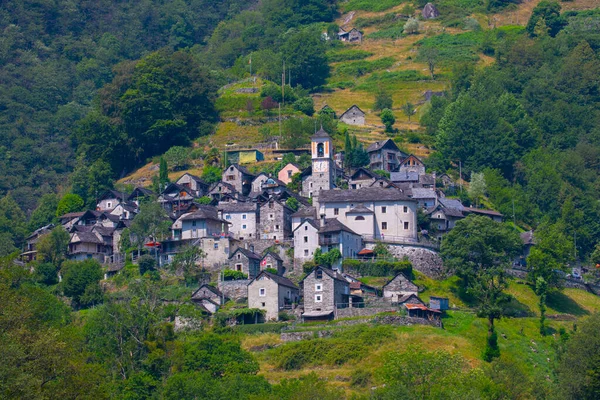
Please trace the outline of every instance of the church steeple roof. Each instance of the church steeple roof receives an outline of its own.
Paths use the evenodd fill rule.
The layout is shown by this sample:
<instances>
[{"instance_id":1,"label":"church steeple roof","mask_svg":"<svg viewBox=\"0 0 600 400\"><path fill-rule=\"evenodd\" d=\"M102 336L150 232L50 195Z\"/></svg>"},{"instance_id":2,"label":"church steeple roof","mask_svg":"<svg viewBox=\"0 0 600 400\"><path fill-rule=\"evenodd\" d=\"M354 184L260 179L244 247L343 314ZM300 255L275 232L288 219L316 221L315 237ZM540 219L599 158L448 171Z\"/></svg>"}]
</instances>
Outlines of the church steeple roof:
<instances>
[{"instance_id":1,"label":"church steeple roof","mask_svg":"<svg viewBox=\"0 0 600 400\"><path fill-rule=\"evenodd\" d=\"M323 129L322 124L321 127L311 138L312 139L327 138L331 138L329 134Z\"/></svg>"}]
</instances>

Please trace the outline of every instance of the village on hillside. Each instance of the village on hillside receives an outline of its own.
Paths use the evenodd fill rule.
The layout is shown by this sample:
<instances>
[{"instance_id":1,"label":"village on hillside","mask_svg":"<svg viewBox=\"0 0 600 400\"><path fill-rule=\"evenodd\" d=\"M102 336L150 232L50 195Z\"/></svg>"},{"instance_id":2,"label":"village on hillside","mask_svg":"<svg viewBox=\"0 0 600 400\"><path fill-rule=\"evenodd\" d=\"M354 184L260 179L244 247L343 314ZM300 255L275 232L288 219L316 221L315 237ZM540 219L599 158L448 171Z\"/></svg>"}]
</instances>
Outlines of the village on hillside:
<instances>
[{"instance_id":1,"label":"village on hillside","mask_svg":"<svg viewBox=\"0 0 600 400\"><path fill-rule=\"evenodd\" d=\"M105 266L105 278L118 274L125 264L122 242L124 233L131 235L129 228L144 202L157 202L168 215L170 227L168 237L147 237L143 247L130 255L134 264L142 253L149 253L161 267L169 265L177 255L192 247L198 251L197 264L204 270L218 276L216 288L207 278L192 295L192 301L209 314L216 312L227 300L246 301L249 308L264 310L261 320L277 321L282 313L293 313L304 321L322 320L361 315L373 315L403 306L409 316L439 323L440 312L449 307L448 299L431 297L429 305L418 297L419 288L410 280L411 270L395 271L396 276L381 287L368 286L344 269L344 265L382 260L407 260L417 271L438 278L443 272L441 260L437 252L441 237L453 228L457 221L471 214L486 216L496 221L502 221L503 215L493 210L463 206L459 199L446 197L445 190L455 190L455 184L449 176L426 173L424 164L417 156L403 153L391 139L373 143L367 148L369 166L349 171L343 167L343 152L336 152L331 136L322 127L310 139L311 166L303 170L293 163L288 163L274 176L250 173L246 167L236 163L222 170L222 180L210 186L199 177L186 173L157 193L139 186L130 193L110 190L99 196L95 210L65 214L59 217L60 224L69 232L68 257L73 260L95 259ZM28 238L26 251L20 255L23 262L35 260L37 239L53 229L52 225L39 228ZM533 242L530 233L523 236L525 252ZM314 261L324 255L329 257L328 266ZM293 179L300 182L298 192L290 190ZM426 230L418 220L428 220ZM514 262L520 265L527 253Z\"/></svg>"}]
</instances>

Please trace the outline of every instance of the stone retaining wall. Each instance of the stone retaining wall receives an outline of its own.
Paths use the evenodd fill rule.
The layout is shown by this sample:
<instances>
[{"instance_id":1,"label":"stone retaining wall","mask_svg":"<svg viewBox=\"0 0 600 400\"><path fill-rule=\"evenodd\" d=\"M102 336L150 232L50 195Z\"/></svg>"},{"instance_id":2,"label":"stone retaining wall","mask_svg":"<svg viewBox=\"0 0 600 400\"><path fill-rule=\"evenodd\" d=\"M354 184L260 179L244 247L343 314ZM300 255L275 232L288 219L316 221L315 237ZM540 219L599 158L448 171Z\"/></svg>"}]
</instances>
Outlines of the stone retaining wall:
<instances>
[{"instance_id":1,"label":"stone retaining wall","mask_svg":"<svg viewBox=\"0 0 600 400\"><path fill-rule=\"evenodd\" d=\"M218 281L218 288L228 299L236 300L248 297L248 291L247 286L250 282L250 280L235 280L231 281Z\"/></svg>"},{"instance_id":2,"label":"stone retaining wall","mask_svg":"<svg viewBox=\"0 0 600 400\"><path fill-rule=\"evenodd\" d=\"M397 258L402 259L405 255L411 262L414 269L432 278L439 279L444 277L443 261L437 252L426 248L402 244L386 243L390 252ZM374 249L376 243L367 243L366 247L370 249Z\"/></svg>"}]
</instances>

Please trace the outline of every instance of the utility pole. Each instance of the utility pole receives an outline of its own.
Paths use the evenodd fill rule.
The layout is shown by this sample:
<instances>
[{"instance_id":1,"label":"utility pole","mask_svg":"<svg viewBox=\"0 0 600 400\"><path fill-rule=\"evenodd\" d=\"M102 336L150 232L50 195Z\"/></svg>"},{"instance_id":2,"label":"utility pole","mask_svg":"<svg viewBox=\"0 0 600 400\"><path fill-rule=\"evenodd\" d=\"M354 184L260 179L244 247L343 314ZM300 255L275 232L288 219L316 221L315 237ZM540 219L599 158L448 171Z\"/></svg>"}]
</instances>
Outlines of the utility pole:
<instances>
[{"instance_id":1,"label":"utility pole","mask_svg":"<svg viewBox=\"0 0 600 400\"><path fill-rule=\"evenodd\" d=\"M282 103L286 104L285 103L285 61L283 61L283 65L282 82Z\"/></svg>"},{"instance_id":2,"label":"utility pole","mask_svg":"<svg viewBox=\"0 0 600 400\"><path fill-rule=\"evenodd\" d=\"M513 218L513 223L516 230L516 222L515 211L514 196L512 199Z\"/></svg>"},{"instance_id":3,"label":"utility pole","mask_svg":"<svg viewBox=\"0 0 600 400\"><path fill-rule=\"evenodd\" d=\"M459 180L460 190L462 194L462 165L460 160L459 163Z\"/></svg>"},{"instance_id":4,"label":"utility pole","mask_svg":"<svg viewBox=\"0 0 600 400\"><path fill-rule=\"evenodd\" d=\"M281 139L282 134L282 130L281 117L281 103L279 103L279 135Z\"/></svg>"}]
</instances>

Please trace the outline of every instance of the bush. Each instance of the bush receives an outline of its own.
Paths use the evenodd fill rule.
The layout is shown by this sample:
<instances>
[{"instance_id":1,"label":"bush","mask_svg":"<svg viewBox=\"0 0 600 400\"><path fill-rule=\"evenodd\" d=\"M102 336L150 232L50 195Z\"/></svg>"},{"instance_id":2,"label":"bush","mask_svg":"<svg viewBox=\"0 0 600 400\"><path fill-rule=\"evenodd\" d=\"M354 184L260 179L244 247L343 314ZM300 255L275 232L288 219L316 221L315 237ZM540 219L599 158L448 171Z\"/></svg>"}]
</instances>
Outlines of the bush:
<instances>
[{"instance_id":1,"label":"bush","mask_svg":"<svg viewBox=\"0 0 600 400\"><path fill-rule=\"evenodd\" d=\"M155 270L156 268L156 260L154 256L147 254L145 254L140 257L138 261L138 265L140 273L140 275L144 275L146 272L150 272Z\"/></svg>"},{"instance_id":2,"label":"bush","mask_svg":"<svg viewBox=\"0 0 600 400\"><path fill-rule=\"evenodd\" d=\"M350 273L354 273L363 276L376 276L380 277L387 276L394 276L400 273L404 273L410 280L413 276L413 271L411 262L407 259L403 259L402 261L377 261L373 262L369 261L362 262L358 260L351 260L345 259L342 264L343 268Z\"/></svg>"},{"instance_id":3,"label":"bush","mask_svg":"<svg viewBox=\"0 0 600 400\"><path fill-rule=\"evenodd\" d=\"M58 279L57 268L51 263L41 263L35 267L35 276L37 281L46 285L53 285L58 283Z\"/></svg>"},{"instance_id":4,"label":"bush","mask_svg":"<svg viewBox=\"0 0 600 400\"><path fill-rule=\"evenodd\" d=\"M353 371L350 378L350 385L354 387L364 387L368 385L371 381L372 373L366 370L359 369Z\"/></svg>"},{"instance_id":5,"label":"bush","mask_svg":"<svg viewBox=\"0 0 600 400\"><path fill-rule=\"evenodd\" d=\"M293 103L293 107L294 109L303 113L311 117L314 113L314 102L312 98L310 97L305 97L297 100Z\"/></svg>"},{"instance_id":6,"label":"bush","mask_svg":"<svg viewBox=\"0 0 600 400\"><path fill-rule=\"evenodd\" d=\"M224 269L223 274L224 280L228 281L235 280L241 280L246 279L249 277L241 271L237 271L229 269Z\"/></svg>"}]
</instances>

